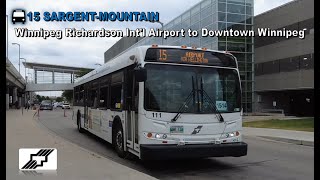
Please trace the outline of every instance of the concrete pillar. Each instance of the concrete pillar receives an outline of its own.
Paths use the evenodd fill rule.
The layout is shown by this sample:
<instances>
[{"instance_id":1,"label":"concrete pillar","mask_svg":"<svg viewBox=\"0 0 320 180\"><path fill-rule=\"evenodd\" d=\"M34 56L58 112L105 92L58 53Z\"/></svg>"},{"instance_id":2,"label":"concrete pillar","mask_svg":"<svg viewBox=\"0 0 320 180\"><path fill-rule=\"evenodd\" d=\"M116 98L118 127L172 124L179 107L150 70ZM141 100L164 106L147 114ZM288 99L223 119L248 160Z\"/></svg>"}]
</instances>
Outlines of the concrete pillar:
<instances>
[{"instance_id":1,"label":"concrete pillar","mask_svg":"<svg viewBox=\"0 0 320 180\"><path fill-rule=\"evenodd\" d=\"M17 87L14 87L13 90L12 99L12 103L14 103L18 100L17 93Z\"/></svg>"},{"instance_id":2,"label":"concrete pillar","mask_svg":"<svg viewBox=\"0 0 320 180\"><path fill-rule=\"evenodd\" d=\"M6 91L6 110L9 110L9 88L7 84Z\"/></svg>"},{"instance_id":3,"label":"concrete pillar","mask_svg":"<svg viewBox=\"0 0 320 180\"><path fill-rule=\"evenodd\" d=\"M25 91L23 95L22 93L22 103L23 107L25 107L27 100L27 95Z\"/></svg>"},{"instance_id":4,"label":"concrete pillar","mask_svg":"<svg viewBox=\"0 0 320 180\"><path fill-rule=\"evenodd\" d=\"M6 97L6 110L9 110L9 94L7 92Z\"/></svg>"},{"instance_id":5,"label":"concrete pillar","mask_svg":"<svg viewBox=\"0 0 320 180\"><path fill-rule=\"evenodd\" d=\"M34 73L34 80L35 82L33 83L37 84L37 70L35 68Z\"/></svg>"},{"instance_id":6,"label":"concrete pillar","mask_svg":"<svg viewBox=\"0 0 320 180\"><path fill-rule=\"evenodd\" d=\"M55 78L54 71L52 71L52 83L55 84Z\"/></svg>"},{"instance_id":7,"label":"concrete pillar","mask_svg":"<svg viewBox=\"0 0 320 180\"><path fill-rule=\"evenodd\" d=\"M74 71L73 73L72 71L72 83L74 83L75 75Z\"/></svg>"},{"instance_id":8,"label":"concrete pillar","mask_svg":"<svg viewBox=\"0 0 320 180\"><path fill-rule=\"evenodd\" d=\"M20 97L18 97L18 106L21 107L22 102L22 98Z\"/></svg>"}]
</instances>

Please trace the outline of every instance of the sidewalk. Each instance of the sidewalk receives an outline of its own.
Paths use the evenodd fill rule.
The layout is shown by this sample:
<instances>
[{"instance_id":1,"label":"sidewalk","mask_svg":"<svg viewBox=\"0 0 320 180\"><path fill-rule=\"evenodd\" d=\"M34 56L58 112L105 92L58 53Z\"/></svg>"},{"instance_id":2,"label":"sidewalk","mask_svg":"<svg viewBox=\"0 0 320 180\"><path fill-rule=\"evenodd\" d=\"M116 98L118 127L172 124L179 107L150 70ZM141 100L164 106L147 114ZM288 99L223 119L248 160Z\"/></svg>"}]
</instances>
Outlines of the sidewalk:
<instances>
[{"instance_id":1,"label":"sidewalk","mask_svg":"<svg viewBox=\"0 0 320 180\"><path fill-rule=\"evenodd\" d=\"M47 130L41 128L37 123L37 119L32 119L34 111L30 110L27 113L24 109L24 115L22 116L21 110L8 110L6 113L6 179L10 180L23 179L59 179L78 180L82 179L99 180L111 179L146 180L156 179L155 178L117 163L80 147L46 131ZM56 172L39 175L26 175L20 172L18 164L19 159L18 156L19 148L57 148L58 158L58 168Z\"/></svg>"},{"instance_id":2,"label":"sidewalk","mask_svg":"<svg viewBox=\"0 0 320 180\"><path fill-rule=\"evenodd\" d=\"M313 132L294 131L290 130L272 129L262 128L257 128L243 127L243 135L246 136L256 136L265 138L273 140L280 141L297 144L302 145L310 146L314 146L314 132Z\"/></svg>"},{"instance_id":3,"label":"sidewalk","mask_svg":"<svg viewBox=\"0 0 320 180\"><path fill-rule=\"evenodd\" d=\"M249 115L251 116L243 116L243 122L248 122L257 121L268 120L277 119L281 120L296 119L301 119L301 118L293 116L282 116L278 115L270 116L255 116Z\"/></svg>"}]
</instances>

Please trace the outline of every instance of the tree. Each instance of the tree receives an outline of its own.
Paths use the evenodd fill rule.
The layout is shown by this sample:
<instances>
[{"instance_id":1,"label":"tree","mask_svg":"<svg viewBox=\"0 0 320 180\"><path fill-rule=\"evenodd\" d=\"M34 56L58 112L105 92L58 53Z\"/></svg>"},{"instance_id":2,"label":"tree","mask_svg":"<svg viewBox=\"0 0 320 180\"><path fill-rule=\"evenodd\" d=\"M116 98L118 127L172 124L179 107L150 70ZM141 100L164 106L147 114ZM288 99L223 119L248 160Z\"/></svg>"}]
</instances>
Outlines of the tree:
<instances>
[{"instance_id":1,"label":"tree","mask_svg":"<svg viewBox=\"0 0 320 180\"><path fill-rule=\"evenodd\" d=\"M62 102L63 100L63 98L61 97L57 97L56 100L58 102Z\"/></svg>"},{"instance_id":2,"label":"tree","mask_svg":"<svg viewBox=\"0 0 320 180\"><path fill-rule=\"evenodd\" d=\"M50 99L47 95L45 99L47 100L51 100Z\"/></svg>"},{"instance_id":3,"label":"tree","mask_svg":"<svg viewBox=\"0 0 320 180\"><path fill-rule=\"evenodd\" d=\"M73 90L67 90L62 93L62 97L65 97L68 102L71 102L73 98Z\"/></svg>"},{"instance_id":4,"label":"tree","mask_svg":"<svg viewBox=\"0 0 320 180\"><path fill-rule=\"evenodd\" d=\"M37 100L40 102L42 101L42 99L40 95L36 95Z\"/></svg>"},{"instance_id":5,"label":"tree","mask_svg":"<svg viewBox=\"0 0 320 180\"><path fill-rule=\"evenodd\" d=\"M93 70L91 69L81 69L81 70L75 73L75 77L78 78L79 78L87 74Z\"/></svg>"}]
</instances>

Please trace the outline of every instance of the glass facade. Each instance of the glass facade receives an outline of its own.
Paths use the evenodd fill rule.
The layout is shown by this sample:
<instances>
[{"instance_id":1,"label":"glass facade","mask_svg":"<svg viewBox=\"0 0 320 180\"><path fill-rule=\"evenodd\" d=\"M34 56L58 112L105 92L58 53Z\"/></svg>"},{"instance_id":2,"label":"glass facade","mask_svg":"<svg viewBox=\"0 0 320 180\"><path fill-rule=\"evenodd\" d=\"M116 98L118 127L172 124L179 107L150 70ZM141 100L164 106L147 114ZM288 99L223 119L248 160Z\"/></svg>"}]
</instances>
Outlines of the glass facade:
<instances>
[{"instance_id":1,"label":"glass facade","mask_svg":"<svg viewBox=\"0 0 320 180\"><path fill-rule=\"evenodd\" d=\"M253 52L254 54L253 38L249 37L201 37L201 29L204 28L211 30L235 29L240 30L253 30L253 6L254 8L253 0L204 0L199 3L184 13L168 23L162 28L168 30L179 30L183 29L187 31L189 29L199 31L199 37L189 37L187 32L185 37L177 37L175 38L171 37L166 39L158 38L145 38L134 44L131 48L137 46L155 44L174 45L178 46L182 45L200 47L205 47L209 49L226 51L230 51L237 57L241 76L243 96L242 101L244 112L252 112L253 91L254 79L253 68L254 70L253 61Z\"/></svg>"},{"instance_id":2,"label":"glass facade","mask_svg":"<svg viewBox=\"0 0 320 180\"><path fill-rule=\"evenodd\" d=\"M50 71L40 70L36 70L35 75L35 79L31 81L33 81L37 84L57 84L64 84L73 83L74 79L75 78L73 73L67 73Z\"/></svg>"}]
</instances>

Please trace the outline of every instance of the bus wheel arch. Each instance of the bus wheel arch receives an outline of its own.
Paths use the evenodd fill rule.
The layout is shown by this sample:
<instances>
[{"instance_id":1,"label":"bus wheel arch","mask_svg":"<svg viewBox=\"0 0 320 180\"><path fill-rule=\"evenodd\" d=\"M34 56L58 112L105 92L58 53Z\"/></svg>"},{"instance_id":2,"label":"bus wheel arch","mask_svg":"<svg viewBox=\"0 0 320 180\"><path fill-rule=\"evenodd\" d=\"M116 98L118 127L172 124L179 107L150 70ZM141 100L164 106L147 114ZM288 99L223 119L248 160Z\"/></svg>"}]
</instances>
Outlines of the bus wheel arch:
<instances>
[{"instance_id":1,"label":"bus wheel arch","mask_svg":"<svg viewBox=\"0 0 320 180\"><path fill-rule=\"evenodd\" d=\"M120 117L118 116L116 116L113 121L112 126L112 143L119 157L125 158L124 157L126 156L126 152L124 150L125 143L124 142L124 135L123 128Z\"/></svg>"}]
</instances>

